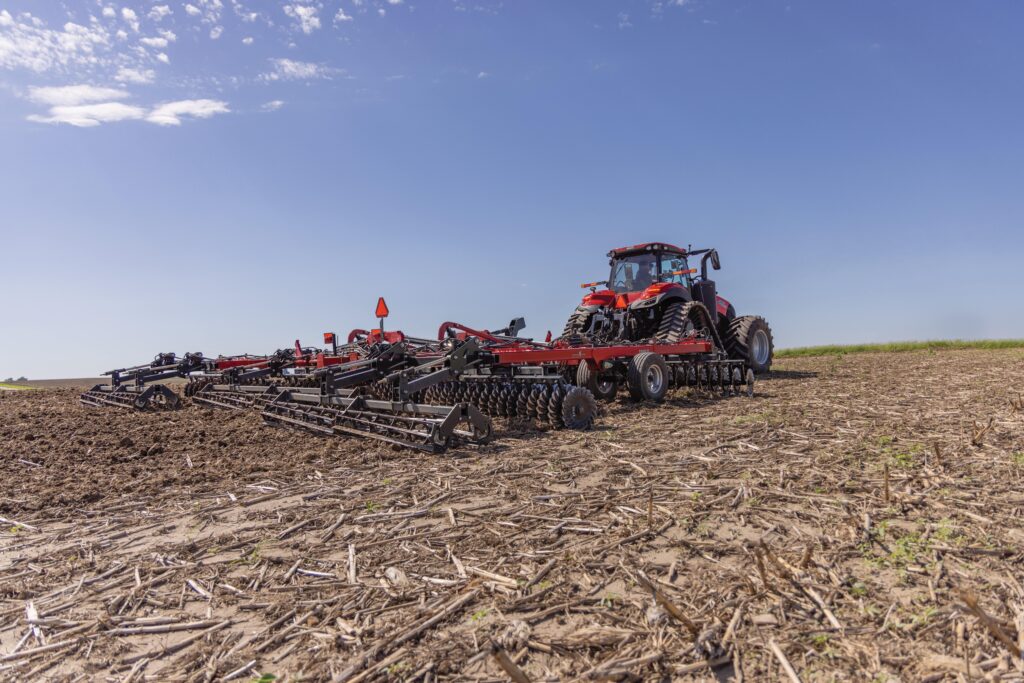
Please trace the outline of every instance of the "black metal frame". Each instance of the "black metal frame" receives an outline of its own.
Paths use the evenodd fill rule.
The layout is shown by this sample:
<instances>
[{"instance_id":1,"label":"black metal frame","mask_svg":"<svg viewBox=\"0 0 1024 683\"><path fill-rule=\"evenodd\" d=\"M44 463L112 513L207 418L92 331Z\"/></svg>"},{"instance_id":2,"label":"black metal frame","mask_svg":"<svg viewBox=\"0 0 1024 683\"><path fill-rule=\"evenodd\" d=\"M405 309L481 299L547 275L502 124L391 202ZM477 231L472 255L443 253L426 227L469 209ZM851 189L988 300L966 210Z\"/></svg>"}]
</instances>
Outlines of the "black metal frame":
<instances>
[{"instance_id":1,"label":"black metal frame","mask_svg":"<svg viewBox=\"0 0 1024 683\"><path fill-rule=\"evenodd\" d=\"M150 363L105 372L103 376L111 376L110 384L98 384L80 395L80 403L97 407L110 406L141 410L151 408L174 410L181 408L182 404L177 394L163 384L153 384L167 379L188 377L190 373L201 370L207 361L201 353L187 353L179 360L174 353L159 353Z\"/></svg>"},{"instance_id":2,"label":"black metal frame","mask_svg":"<svg viewBox=\"0 0 1024 683\"><path fill-rule=\"evenodd\" d=\"M473 405L438 406L406 401L391 401L324 391L316 387L281 387L273 385L234 385L208 384L193 395L195 403L238 410L257 409L266 423L301 428L327 435L348 434L367 437L432 453L441 453L456 439L470 443L483 444L490 440L493 430L491 420Z\"/></svg>"}]
</instances>

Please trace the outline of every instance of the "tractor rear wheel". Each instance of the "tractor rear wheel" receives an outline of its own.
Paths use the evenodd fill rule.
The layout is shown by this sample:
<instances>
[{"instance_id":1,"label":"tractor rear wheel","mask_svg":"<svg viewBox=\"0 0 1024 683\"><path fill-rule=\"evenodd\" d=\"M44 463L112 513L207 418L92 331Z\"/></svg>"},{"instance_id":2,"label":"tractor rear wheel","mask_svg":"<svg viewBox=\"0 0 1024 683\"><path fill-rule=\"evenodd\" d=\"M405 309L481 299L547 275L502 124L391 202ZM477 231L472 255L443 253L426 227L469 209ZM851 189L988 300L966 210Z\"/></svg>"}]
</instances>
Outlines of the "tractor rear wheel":
<instances>
[{"instance_id":1,"label":"tractor rear wheel","mask_svg":"<svg viewBox=\"0 0 1024 683\"><path fill-rule=\"evenodd\" d=\"M587 362L580 362L577 368L575 382L577 386L586 388L593 394L596 399L608 402L614 401L618 388L618 384L615 379L607 378L603 378L592 370Z\"/></svg>"},{"instance_id":2,"label":"tractor rear wheel","mask_svg":"<svg viewBox=\"0 0 1024 683\"><path fill-rule=\"evenodd\" d=\"M735 319L729 324L724 340L729 357L735 359L745 361L755 373L760 374L768 372L772 363L774 346L772 334L768 324L761 316L742 316Z\"/></svg>"},{"instance_id":3,"label":"tractor rear wheel","mask_svg":"<svg viewBox=\"0 0 1024 683\"><path fill-rule=\"evenodd\" d=\"M663 400L668 390L671 376L668 366L660 354L645 351L639 353L630 360L627 371L627 387L631 397L635 400L649 400L657 402Z\"/></svg>"}]
</instances>

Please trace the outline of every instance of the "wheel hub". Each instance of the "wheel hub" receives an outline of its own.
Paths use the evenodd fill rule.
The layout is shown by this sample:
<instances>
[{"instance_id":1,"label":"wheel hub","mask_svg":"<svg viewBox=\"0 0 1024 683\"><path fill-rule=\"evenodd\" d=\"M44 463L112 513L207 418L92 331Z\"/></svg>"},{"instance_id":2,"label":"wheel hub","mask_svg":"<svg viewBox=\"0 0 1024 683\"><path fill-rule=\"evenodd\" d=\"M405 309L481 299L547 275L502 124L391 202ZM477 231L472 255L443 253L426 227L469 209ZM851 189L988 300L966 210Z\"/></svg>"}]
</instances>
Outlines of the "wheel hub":
<instances>
[{"instance_id":1,"label":"wheel hub","mask_svg":"<svg viewBox=\"0 0 1024 683\"><path fill-rule=\"evenodd\" d=\"M656 394L660 393L664 382L664 376L661 369L658 365L653 365L648 368L645 379L649 389L652 394Z\"/></svg>"},{"instance_id":2,"label":"wheel hub","mask_svg":"<svg viewBox=\"0 0 1024 683\"><path fill-rule=\"evenodd\" d=\"M767 335L765 331L760 329L755 331L752 339L751 348L751 355L754 361L759 365L765 365L769 359L770 347Z\"/></svg>"}]
</instances>

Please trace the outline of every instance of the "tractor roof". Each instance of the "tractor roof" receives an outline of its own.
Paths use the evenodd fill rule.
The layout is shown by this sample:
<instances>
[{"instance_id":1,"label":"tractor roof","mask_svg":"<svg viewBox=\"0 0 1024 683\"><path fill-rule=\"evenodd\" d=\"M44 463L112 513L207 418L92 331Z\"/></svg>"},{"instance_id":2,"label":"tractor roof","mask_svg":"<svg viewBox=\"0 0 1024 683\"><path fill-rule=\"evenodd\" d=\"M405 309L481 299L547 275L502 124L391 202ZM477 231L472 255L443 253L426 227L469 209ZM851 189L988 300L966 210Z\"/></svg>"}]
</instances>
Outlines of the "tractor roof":
<instances>
[{"instance_id":1,"label":"tractor roof","mask_svg":"<svg viewBox=\"0 0 1024 683\"><path fill-rule=\"evenodd\" d=\"M646 243L614 249L609 252L608 256L614 258L627 256L644 253L649 253L659 251L668 252L686 256L687 252L685 249L670 244L654 242L655 243Z\"/></svg>"}]
</instances>

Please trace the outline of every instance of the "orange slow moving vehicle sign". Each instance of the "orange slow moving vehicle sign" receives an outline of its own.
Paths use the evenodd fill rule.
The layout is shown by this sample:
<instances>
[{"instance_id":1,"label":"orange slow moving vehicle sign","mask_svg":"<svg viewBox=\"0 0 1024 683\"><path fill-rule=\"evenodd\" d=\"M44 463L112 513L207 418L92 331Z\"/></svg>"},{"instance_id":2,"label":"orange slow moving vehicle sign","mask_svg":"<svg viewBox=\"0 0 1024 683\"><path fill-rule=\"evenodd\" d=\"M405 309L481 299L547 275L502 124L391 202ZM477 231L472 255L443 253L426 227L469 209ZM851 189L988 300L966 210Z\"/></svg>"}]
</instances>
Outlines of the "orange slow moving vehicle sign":
<instances>
[{"instance_id":1,"label":"orange slow moving vehicle sign","mask_svg":"<svg viewBox=\"0 0 1024 683\"><path fill-rule=\"evenodd\" d=\"M389 314L389 310L385 301L383 297L379 297L375 313L375 317L380 318L386 318Z\"/></svg>"}]
</instances>

